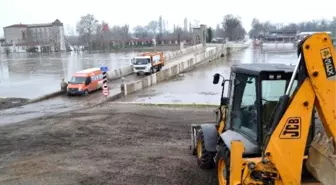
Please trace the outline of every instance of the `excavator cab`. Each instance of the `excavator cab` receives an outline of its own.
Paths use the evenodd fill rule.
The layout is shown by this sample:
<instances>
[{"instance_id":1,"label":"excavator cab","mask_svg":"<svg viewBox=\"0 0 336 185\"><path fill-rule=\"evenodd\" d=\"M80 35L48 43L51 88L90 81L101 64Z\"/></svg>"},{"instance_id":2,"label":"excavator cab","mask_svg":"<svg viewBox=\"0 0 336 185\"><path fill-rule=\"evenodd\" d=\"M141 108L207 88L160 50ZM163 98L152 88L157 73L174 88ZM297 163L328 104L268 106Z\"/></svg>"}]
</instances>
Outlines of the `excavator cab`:
<instances>
[{"instance_id":1,"label":"excavator cab","mask_svg":"<svg viewBox=\"0 0 336 185\"><path fill-rule=\"evenodd\" d=\"M231 78L230 76L231 85L229 90L227 119L225 121L225 131L219 134L217 141L217 152L214 157L214 162L217 167L218 175L218 180L220 185L225 185L226 176L231 176L229 171L224 169L230 169L230 159L231 141L236 140L241 141L244 147L243 158L257 158L262 156L263 146L264 142L267 138L267 134L271 131L273 117L278 107L280 98L286 91L290 83L295 65L275 64L264 64L240 64L231 67ZM312 115L308 137L305 147L305 155L308 154L310 144L313 140L315 132L315 119ZM290 93L291 96L298 86L298 77L295 77Z\"/></svg>"},{"instance_id":2,"label":"excavator cab","mask_svg":"<svg viewBox=\"0 0 336 185\"><path fill-rule=\"evenodd\" d=\"M279 99L284 93L289 84L295 65L273 64L261 63L263 64L244 64L232 65L231 70L230 78L226 79L218 73L214 75L213 84L218 84L222 77L222 90L219 109L220 119L212 123L192 124L192 137L194 148L193 152L197 157L199 167L206 169L211 169L216 165L214 159L216 155L218 146L224 146L230 148L230 140L235 139L243 141L245 148L244 156L257 157L261 157L262 146L265 136L270 131L272 116L278 103ZM306 144L308 144L312 141L314 132L314 122L311 123L310 136ZM294 86L297 85L297 80L294 80ZM291 93L296 89L293 87Z\"/></svg>"}]
</instances>

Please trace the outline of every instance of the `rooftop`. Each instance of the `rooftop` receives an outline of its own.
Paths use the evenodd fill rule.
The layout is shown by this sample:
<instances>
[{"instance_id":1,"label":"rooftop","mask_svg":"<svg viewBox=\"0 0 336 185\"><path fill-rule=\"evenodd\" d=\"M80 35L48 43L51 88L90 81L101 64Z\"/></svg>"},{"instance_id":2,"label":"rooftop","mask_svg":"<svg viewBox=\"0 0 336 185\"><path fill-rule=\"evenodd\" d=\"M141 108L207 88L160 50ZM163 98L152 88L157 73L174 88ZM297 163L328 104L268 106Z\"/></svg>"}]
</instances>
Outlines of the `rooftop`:
<instances>
[{"instance_id":1,"label":"rooftop","mask_svg":"<svg viewBox=\"0 0 336 185\"><path fill-rule=\"evenodd\" d=\"M90 69L86 69L81 71L76 72L77 74L82 73L89 73L93 72L98 71L101 69L99 68L88 68Z\"/></svg>"},{"instance_id":2,"label":"rooftop","mask_svg":"<svg viewBox=\"0 0 336 185\"><path fill-rule=\"evenodd\" d=\"M271 63L253 63L249 64L240 64L234 65L231 67L232 71L251 74L256 75L258 75L263 72L272 72L287 73L291 73L294 71L295 65L291 65Z\"/></svg>"},{"instance_id":3,"label":"rooftop","mask_svg":"<svg viewBox=\"0 0 336 185\"><path fill-rule=\"evenodd\" d=\"M63 23L61 22L57 19L53 22L49 23L33 24L14 24L9 26L3 27L6 28L23 28L30 27L28 28L43 27L58 26L63 26Z\"/></svg>"}]
</instances>

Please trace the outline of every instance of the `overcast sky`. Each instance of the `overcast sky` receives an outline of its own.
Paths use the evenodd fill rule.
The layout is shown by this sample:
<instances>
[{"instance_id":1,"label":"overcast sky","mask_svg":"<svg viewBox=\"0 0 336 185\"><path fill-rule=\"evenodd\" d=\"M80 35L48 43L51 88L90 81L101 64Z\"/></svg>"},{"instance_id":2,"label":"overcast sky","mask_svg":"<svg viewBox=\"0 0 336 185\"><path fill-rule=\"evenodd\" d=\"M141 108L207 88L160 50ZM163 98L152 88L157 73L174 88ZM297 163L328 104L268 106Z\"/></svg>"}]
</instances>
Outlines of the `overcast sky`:
<instances>
[{"instance_id":1,"label":"overcast sky","mask_svg":"<svg viewBox=\"0 0 336 185\"><path fill-rule=\"evenodd\" d=\"M336 16L335 0L325 0L317 6L316 1L290 0L275 1L265 0L208 0L204 1L198 0L167 0L165 1L155 0L62 0L0 0L0 27L6 26L19 23L47 23L58 19L63 22L65 26L70 25L74 27L81 16L88 13L92 14L99 20L107 21L110 25L117 24L128 24L132 27L139 25L144 25L154 18L156 21L161 14L164 20L168 20L169 27L172 28L174 23L183 26L183 21L186 16L189 21L197 20L201 23L215 27L217 23L221 22L224 15L229 13L241 16L245 29L249 30L251 21L255 17L263 21L267 20L286 23L325 18L329 19L333 16ZM3 29L1 29L0 36L3 36Z\"/></svg>"}]
</instances>

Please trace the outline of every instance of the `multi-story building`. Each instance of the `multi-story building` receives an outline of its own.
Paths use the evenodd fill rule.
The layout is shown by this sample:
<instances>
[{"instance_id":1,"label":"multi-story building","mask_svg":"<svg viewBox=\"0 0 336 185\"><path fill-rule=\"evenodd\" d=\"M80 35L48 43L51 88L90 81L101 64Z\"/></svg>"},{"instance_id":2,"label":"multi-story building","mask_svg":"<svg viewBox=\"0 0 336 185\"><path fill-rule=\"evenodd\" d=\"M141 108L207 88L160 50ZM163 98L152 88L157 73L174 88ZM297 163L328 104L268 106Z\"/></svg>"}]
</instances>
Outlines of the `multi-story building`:
<instances>
[{"instance_id":1,"label":"multi-story building","mask_svg":"<svg viewBox=\"0 0 336 185\"><path fill-rule=\"evenodd\" d=\"M36 48L40 51L66 51L63 23L56 19L53 23L37 24L16 24L5 27L2 29L4 30L5 42L7 46L14 46L14 51L24 51L28 50L32 48Z\"/></svg>"}]
</instances>

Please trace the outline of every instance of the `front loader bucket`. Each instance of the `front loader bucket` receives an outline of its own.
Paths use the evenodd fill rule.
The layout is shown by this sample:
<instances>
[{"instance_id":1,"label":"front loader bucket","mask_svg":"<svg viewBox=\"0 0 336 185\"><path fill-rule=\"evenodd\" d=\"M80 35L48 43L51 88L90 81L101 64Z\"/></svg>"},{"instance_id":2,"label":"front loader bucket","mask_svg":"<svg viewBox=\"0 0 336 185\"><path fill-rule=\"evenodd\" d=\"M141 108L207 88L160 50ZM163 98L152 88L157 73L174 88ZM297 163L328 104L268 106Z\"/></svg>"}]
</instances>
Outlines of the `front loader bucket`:
<instances>
[{"instance_id":1,"label":"front loader bucket","mask_svg":"<svg viewBox=\"0 0 336 185\"><path fill-rule=\"evenodd\" d=\"M306 162L306 166L308 170L311 174L312 175L324 185L331 185L335 184L336 180L336 161L335 148L334 148L332 139L328 138L327 138L326 134L319 131L315 134L315 135L314 139L311 144L311 146L309 150L308 158Z\"/></svg>"}]
</instances>

